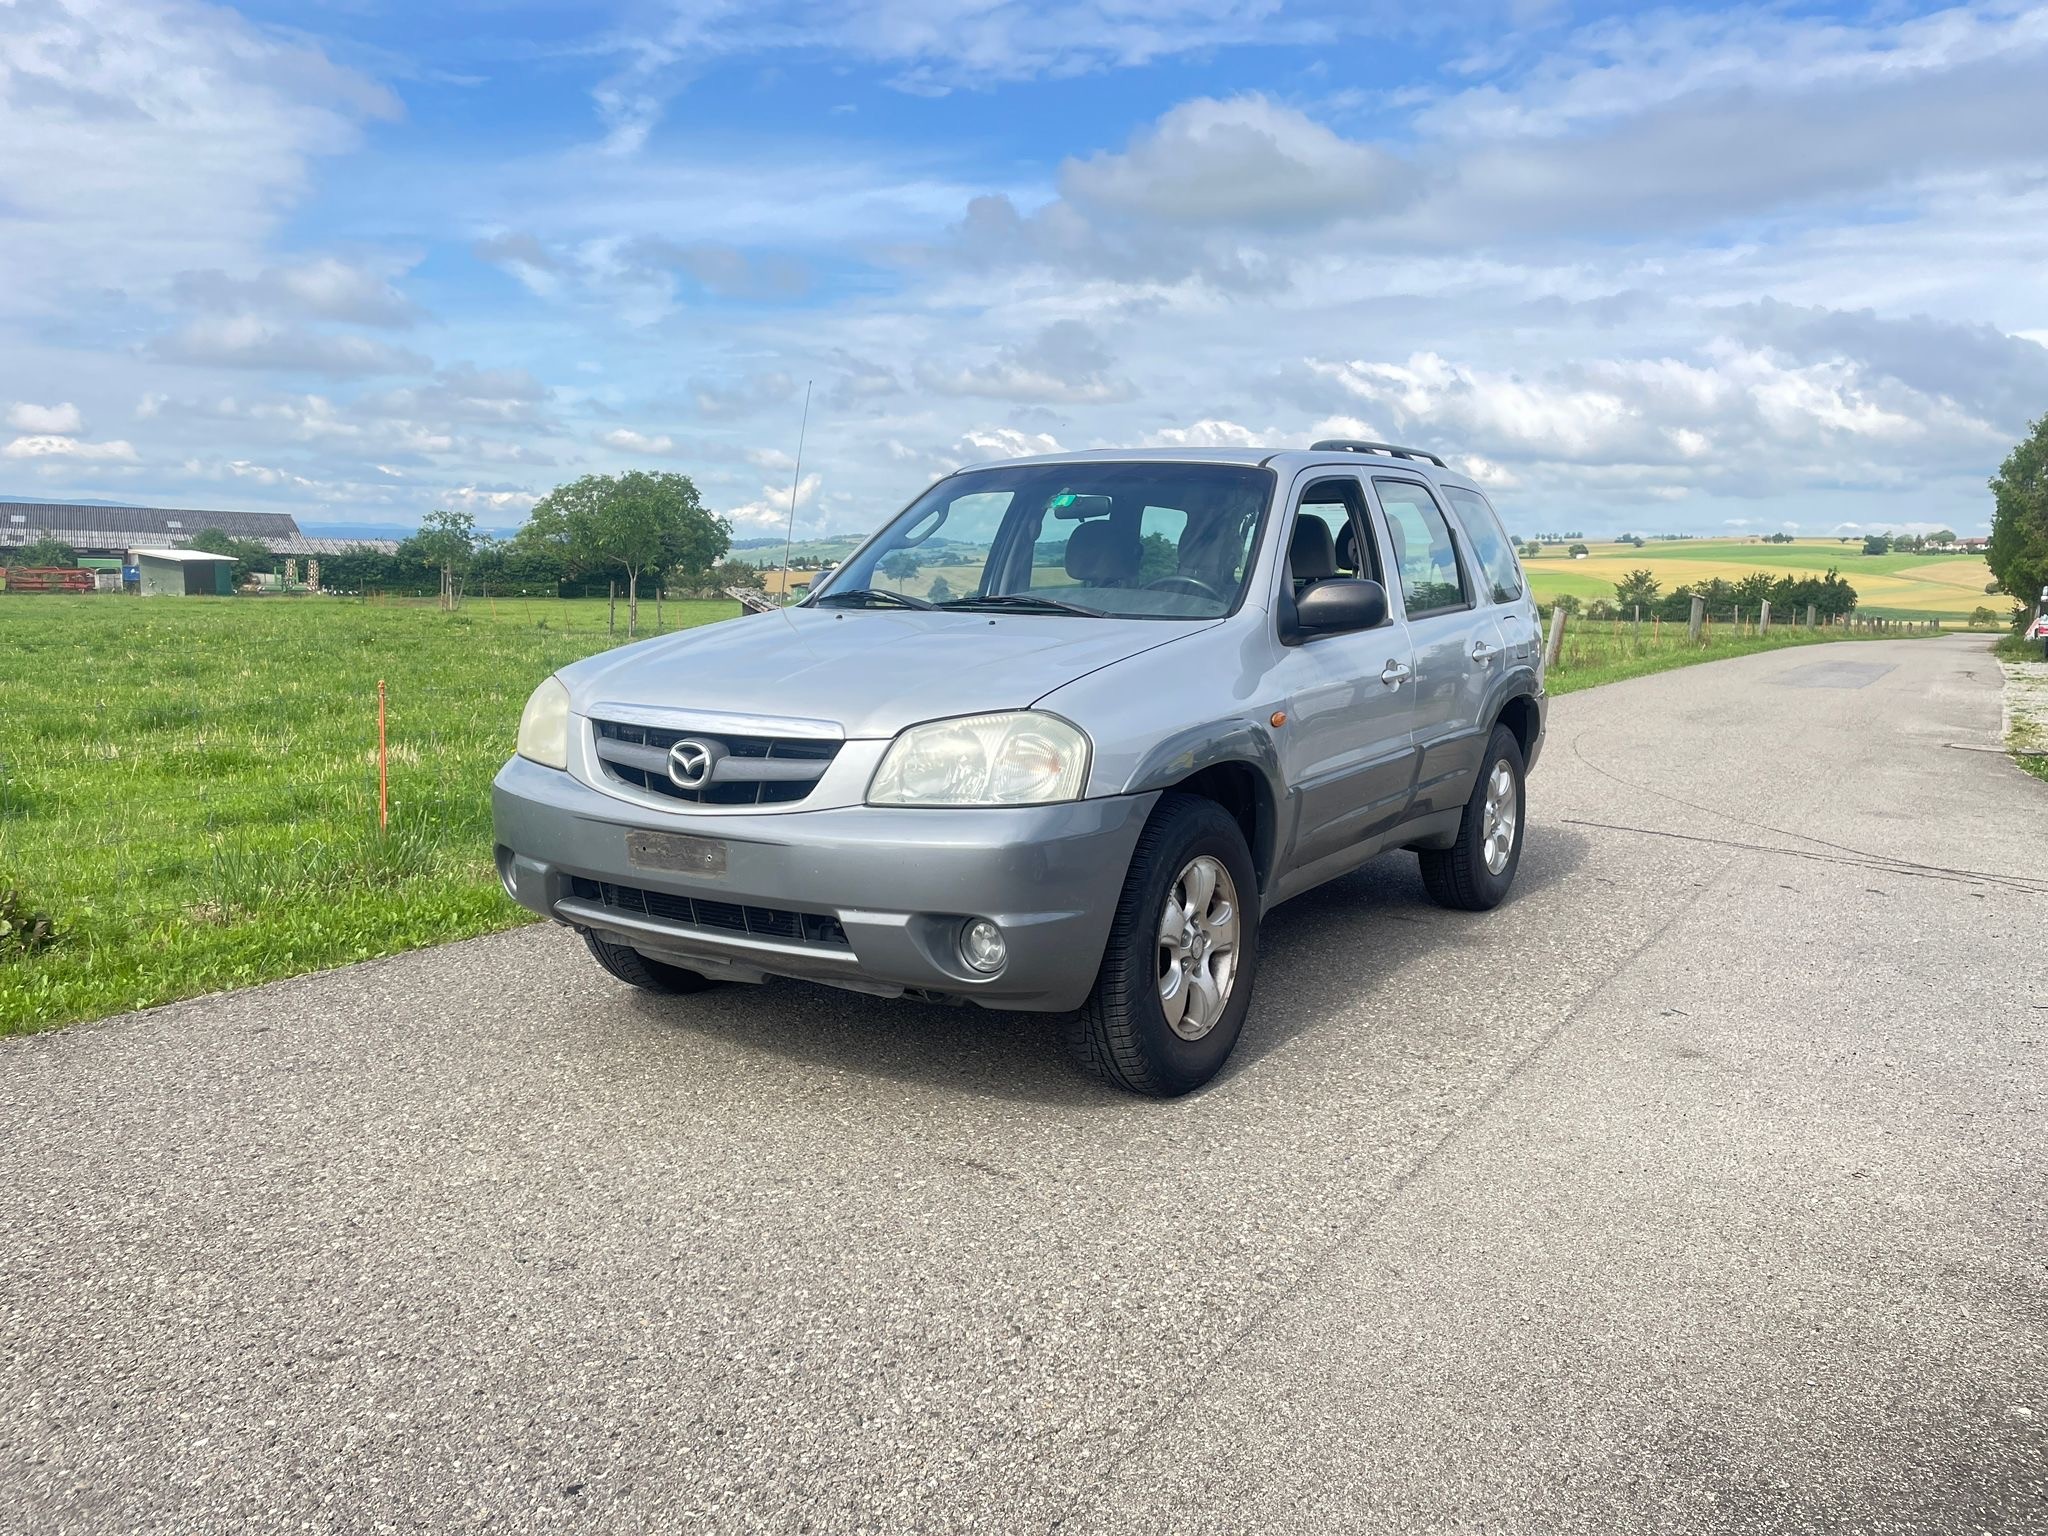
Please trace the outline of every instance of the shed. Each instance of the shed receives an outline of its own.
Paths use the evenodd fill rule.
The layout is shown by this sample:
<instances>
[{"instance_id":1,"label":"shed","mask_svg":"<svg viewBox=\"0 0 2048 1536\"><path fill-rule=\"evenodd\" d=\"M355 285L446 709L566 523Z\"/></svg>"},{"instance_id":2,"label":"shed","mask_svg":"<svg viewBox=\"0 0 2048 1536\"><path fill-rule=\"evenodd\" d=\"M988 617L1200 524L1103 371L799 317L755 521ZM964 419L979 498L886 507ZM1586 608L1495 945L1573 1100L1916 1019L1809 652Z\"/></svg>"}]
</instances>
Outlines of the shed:
<instances>
[{"instance_id":1,"label":"shed","mask_svg":"<svg viewBox=\"0 0 2048 1536\"><path fill-rule=\"evenodd\" d=\"M234 557L187 549L136 549L129 552L129 564L139 569L140 595L233 595Z\"/></svg>"}]
</instances>

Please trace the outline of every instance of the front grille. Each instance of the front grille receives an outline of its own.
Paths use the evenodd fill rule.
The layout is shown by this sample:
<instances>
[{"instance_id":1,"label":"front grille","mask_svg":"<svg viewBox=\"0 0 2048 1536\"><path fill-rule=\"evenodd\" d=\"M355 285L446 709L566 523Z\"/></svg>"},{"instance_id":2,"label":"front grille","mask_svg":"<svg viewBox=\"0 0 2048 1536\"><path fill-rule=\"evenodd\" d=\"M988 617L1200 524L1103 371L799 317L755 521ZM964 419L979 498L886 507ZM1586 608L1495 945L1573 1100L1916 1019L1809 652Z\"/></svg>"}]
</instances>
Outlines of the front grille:
<instances>
[{"instance_id":1,"label":"front grille","mask_svg":"<svg viewBox=\"0 0 2048 1536\"><path fill-rule=\"evenodd\" d=\"M572 897L603 904L606 908L662 920L689 927L838 948L850 947L840 921L826 915L716 901L574 877L569 881Z\"/></svg>"},{"instance_id":2,"label":"front grille","mask_svg":"<svg viewBox=\"0 0 2048 1536\"><path fill-rule=\"evenodd\" d=\"M618 782L689 803L715 805L787 804L805 799L843 745L837 739L765 737L679 729L600 719L594 720L596 753L606 774ZM676 785L668 770L668 749L685 738L714 746L722 756L711 781L698 789Z\"/></svg>"}]
</instances>

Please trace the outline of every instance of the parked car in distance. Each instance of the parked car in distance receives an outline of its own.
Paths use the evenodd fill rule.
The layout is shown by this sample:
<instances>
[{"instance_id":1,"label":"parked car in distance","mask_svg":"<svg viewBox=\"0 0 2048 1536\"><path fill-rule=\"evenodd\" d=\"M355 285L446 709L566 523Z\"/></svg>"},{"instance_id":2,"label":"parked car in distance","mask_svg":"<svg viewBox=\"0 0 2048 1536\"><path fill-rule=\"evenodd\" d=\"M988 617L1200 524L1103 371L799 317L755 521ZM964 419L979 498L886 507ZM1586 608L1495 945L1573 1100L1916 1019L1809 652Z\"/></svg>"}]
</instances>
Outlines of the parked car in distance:
<instances>
[{"instance_id":1,"label":"parked car in distance","mask_svg":"<svg viewBox=\"0 0 2048 1536\"><path fill-rule=\"evenodd\" d=\"M1536 611L1513 548L1480 487L1423 450L1336 440L1302 451L1116 451L1032 457L964 469L933 484L793 607L646 641L584 659L541 683L524 710L515 755L493 784L497 868L513 900L580 931L599 965L627 983L665 993L785 975L876 994L1071 1013L1070 1042L1079 1064L1123 1088L1163 1097L1205 1084L1229 1057L1250 1008L1262 926L1283 902L1391 849L1415 851L1429 896L1457 910L1486 911L1509 894L1526 835L1525 779L1543 744L1546 707Z\"/></svg>"}]
</instances>

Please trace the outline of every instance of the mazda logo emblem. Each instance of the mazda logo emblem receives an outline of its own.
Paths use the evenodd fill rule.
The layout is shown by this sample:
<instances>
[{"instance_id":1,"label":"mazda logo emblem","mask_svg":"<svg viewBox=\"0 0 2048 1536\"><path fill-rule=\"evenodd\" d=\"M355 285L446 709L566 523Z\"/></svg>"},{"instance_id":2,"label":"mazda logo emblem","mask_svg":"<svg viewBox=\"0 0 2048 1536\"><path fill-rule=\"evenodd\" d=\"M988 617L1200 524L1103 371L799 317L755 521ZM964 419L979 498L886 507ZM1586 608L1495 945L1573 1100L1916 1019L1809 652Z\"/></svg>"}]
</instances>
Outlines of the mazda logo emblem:
<instances>
[{"instance_id":1,"label":"mazda logo emblem","mask_svg":"<svg viewBox=\"0 0 2048 1536\"><path fill-rule=\"evenodd\" d=\"M700 790L710 782L718 761L726 754L720 744L686 737L669 748L667 770L672 783L685 790Z\"/></svg>"}]
</instances>

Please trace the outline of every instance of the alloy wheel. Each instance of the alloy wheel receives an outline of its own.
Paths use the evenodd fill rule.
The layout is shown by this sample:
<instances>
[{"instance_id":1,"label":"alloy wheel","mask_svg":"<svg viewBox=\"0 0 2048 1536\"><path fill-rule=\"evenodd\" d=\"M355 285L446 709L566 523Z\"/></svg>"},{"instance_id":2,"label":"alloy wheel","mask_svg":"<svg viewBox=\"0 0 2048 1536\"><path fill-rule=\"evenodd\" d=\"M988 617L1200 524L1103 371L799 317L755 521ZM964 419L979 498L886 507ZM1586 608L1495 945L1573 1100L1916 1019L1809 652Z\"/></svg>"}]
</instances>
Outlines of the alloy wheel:
<instances>
[{"instance_id":1,"label":"alloy wheel","mask_svg":"<svg viewBox=\"0 0 2048 1536\"><path fill-rule=\"evenodd\" d=\"M1168 1025L1184 1040L1197 1040L1208 1034L1222 1018L1234 982L1240 939L1240 923L1235 886L1226 867L1212 855L1199 855L1183 868L1168 891L1158 931L1158 982L1161 1004Z\"/></svg>"},{"instance_id":2,"label":"alloy wheel","mask_svg":"<svg viewBox=\"0 0 2048 1536\"><path fill-rule=\"evenodd\" d=\"M1512 768L1505 759L1497 759L1489 774L1483 810L1482 845L1485 862L1490 873L1499 877L1506 869L1513 851L1519 822L1519 796Z\"/></svg>"}]
</instances>

